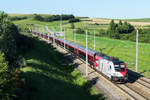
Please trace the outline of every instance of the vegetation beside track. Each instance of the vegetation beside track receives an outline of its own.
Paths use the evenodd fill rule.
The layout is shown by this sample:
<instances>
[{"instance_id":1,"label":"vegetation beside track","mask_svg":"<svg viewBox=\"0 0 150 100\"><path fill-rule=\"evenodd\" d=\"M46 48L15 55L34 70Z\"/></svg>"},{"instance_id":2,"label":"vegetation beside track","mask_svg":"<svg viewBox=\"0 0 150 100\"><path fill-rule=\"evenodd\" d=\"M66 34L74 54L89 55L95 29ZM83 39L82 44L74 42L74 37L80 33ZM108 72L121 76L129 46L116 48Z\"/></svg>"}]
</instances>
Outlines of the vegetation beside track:
<instances>
[{"instance_id":1,"label":"vegetation beside track","mask_svg":"<svg viewBox=\"0 0 150 100\"><path fill-rule=\"evenodd\" d=\"M43 41L38 39L37 37L33 37L33 43L34 45L32 50L25 54L26 64L26 66L22 68L23 73L21 77L25 77L26 87L27 87L23 93L28 100L84 100L99 100L99 99L103 100L105 98L100 94L98 94L97 90L80 74L78 70L74 68L72 63L67 60L62 53L59 52L54 48L50 45ZM62 64L66 64L65 66Z\"/></svg>"}]
</instances>

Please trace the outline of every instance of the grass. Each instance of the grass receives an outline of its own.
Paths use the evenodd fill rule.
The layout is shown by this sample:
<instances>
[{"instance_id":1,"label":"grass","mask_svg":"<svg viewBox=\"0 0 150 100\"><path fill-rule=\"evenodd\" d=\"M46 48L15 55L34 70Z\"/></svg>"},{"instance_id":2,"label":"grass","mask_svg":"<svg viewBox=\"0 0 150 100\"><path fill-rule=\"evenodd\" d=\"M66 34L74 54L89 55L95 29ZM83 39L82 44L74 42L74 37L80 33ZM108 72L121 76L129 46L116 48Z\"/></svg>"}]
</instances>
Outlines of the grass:
<instances>
[{"instance_id":1,"label":"grass","mask_svg":"<svg viewBox=\"0 0 150 100\"><path fill-rule=\"evenodd\" d=\"M124 61L125 61L125 64L126 62L128 68L135 71L135 59L136 55L135 57L136 49L136 43L134 42L129 41L125 40L120 40L112 39L101 37L96 37L96 51L101 51L98 49L102 48L106 48L103 50L103 54L104 53L110 56L114 56L119 58ZM139 43L139 57L138 62L139 60L138 64L139 64L138 68L138 72L147 77L150 78L150 60L149 62L150 56L150 44L143 43ZM76 39L77 39L77 43L82 45L85 46L85 35L83 34L84 35L80 34L75 35L77 36ZM92 49L93 49L93 36L89 35L91 36L88 36L88 47ZM73 34L69 33L66 33L66 39L70 41L73 41Z\"/></svg>"},{"instance_id":2,"label":"grass","mask_svg":"<svg viewBox=\"0 0 150 100\"><path fill-rule=\"evenodd\" d=\"M29 19L22 20L14 21L15 24L35 24L40 26L38 27L43 27L48 26L49 28L49 29L57 31L60 31L60 21L46 22L38 21L34 20L31 18ZM82 21L80 22L75 23L75 28L81 28L86 29L87 28L92 30L95 29L98 31L102 29L107 29L108 27L108 25L97 25L86 22L83 21L82 23ZM63 28L68 29L72 28L71 27L71 24L66 20L67 21L63 21Z\"/></svg>"},{"instance_id":3,"label":"grass","mask_svg":"<svg viewBox=\"0 0 150 100\"><path fill-rule=\"evenodd\" d=\"M150 18L140 18L138 19L126 19L124 20L129 21L142 22L150 22Z\"/></svg>"},{"instance_id":4,"label":"grass","mask_svg":"<svg viewBox=\"0 0 150 100\"><path fill-rule=\"evenodd\" d=\"M92 85L89 81L88 81L80 74L78 70L74 68L72 63L65 58L63 54L59 52L54 48L50 45L43 41L35 37L31 37L33 38L33 49L26 54L25 53L25 58L27 63L25 67L23 69L22 67L23 75L24 79L25 77L27 87L24 94L27 100L95 100L104 99L104 97L100 94L97 91ZM67 64L63 67L62 65L63 63Z\"/></svg>"}]
</instances>

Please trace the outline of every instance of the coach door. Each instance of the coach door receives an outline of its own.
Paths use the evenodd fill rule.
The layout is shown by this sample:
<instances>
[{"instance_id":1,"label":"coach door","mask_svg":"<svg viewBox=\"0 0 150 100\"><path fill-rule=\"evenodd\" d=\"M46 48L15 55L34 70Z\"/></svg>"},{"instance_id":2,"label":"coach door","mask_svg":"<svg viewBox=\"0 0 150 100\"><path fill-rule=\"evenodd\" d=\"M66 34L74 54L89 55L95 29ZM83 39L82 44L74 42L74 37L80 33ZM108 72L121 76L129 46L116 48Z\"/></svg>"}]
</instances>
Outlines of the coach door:
<instances>
[{"instance_id":1,"label":"coach door","mask_svg":"<svg viewBox=\"0 0 150 100\"><path fill-rule=\"evenodd\" d=\"M101 60L99 60L97 61L98 65L98 69L100 72L101 68Z\"/></svg>"},{"instance_id":2,"label":"coach door","mask_svg":"<svg viewBox=\"0 0 150 100\"><path fill-rule=\"evenodd\" d=\"M99 68L102 73L104 72L104 65L103 64L104 60L99 60L100 66L99 64L100 67Z\"/></svg>"},{"instance_id":3,"label":"coach door","mask_svg":"<svg viewBox=\"0 0 150 100\"><path fill-rule=\"evenodd\" d=\"M108 77L112 77L111 76L112 67L110 62L107 62L107 73Z\"/></svg>"}]
</instances>

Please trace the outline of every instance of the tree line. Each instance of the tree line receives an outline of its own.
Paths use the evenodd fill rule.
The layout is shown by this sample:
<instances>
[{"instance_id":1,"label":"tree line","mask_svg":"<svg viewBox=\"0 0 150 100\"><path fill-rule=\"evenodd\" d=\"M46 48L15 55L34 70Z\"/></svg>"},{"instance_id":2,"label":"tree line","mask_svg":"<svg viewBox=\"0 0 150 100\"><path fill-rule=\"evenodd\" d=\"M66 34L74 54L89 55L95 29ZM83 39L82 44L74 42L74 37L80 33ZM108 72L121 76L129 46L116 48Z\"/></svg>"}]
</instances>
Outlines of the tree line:
<instances>
[{"instance_id":1,"label":"tree line","mask_svg":"<svg viewBox=\"0 0 150 100\"><path fill-rule=\"evenodd\" d=\"M70 23L75 22L79 22L80 20L76 18L75 17L75 16L71 14L72 15L51 15L43 16L38 14L34 14L33 19L35 20L49 22L61 20L69 20Z\"/></svg>"},{"instance_id":2,"label":"tree line","mask_svg":"<svg viewBox=\"0 0 150 100\"><path fill-rule=\"evenodd\" d=\"M97 31L96 36L105 37L113 38L116 39L125 40L136 41L136 31L135 27L126 21L121 21L120 19L119 23L115 23L114 20L111 20L111 22L109 24L108 30L107 28L106 30L102 29ZM139 32L139 42L150 43L150 28L144 29L138 28ZM76 29L76 32L80 34L85 34L85 30L81 28L77 28L79 29ZM88 32L89 36L90 34L92 35L93 33Z\"/></svg>"},{"instance_id":3,"label":"tree line","mask_svg":"<svg viewBox=\"0 0 150 100\"><path fill-rule=\"evenodd\" d=\"M27 19L29 17L25 16L9 16L8 19L12 21L21 20Z\"/></svg>"},{"instance_id":4,"label":"tree line","mask_svg":"<svg viewBox=\"0 0 150 100\"><path fill-rule=\"evenodd\" d=\"M122 22L121 19L117 25L114 21L115 20L112 20L109 25L109 27L107 31L105 33L103 30L103 34L99 34L100 35L102 35L112 38L124 40L136 41L136 30L134 26L130 24L126 21ZM149 40L150 36L150 28L146 29L144 29L138 28L139 32L139 42L150 43L150 38ZM101 33L101 31L99 32Z\"/></svg>"}]
</instances>

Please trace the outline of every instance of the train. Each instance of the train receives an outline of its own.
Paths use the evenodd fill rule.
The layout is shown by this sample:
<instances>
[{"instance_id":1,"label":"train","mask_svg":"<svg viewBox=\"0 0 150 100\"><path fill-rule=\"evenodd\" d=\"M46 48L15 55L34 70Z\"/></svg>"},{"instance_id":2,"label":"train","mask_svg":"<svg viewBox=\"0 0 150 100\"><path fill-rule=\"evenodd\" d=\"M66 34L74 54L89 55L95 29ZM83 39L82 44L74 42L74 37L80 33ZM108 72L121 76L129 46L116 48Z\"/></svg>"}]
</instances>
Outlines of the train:
<instances>
[{"instance_id":1,"label":"train","mask_svg":"<svg viewBox=\"0 0 150 100\"><path fill-rule=\"evenodd\" d=\"M107 77L107 78L113 82L125 83L128 82L128 77L127 68L125 62L117 58L113 57L111 57L103 53L99 52L96 51L89 48L88 49L88 54L87 52L88 58L88 62L90 66L91 67L102 74L103 75ZM64 47L65 44L65 49L66 49L72 53L76 55L80 58L85 61L86 59L86 49L85 47L80 45L58 37L53 35L43 34L45 33L34 32L32 31L31 33L47 40L49 39L50 40L53 42L55 41L56 44L62 47Z\"/></svg>"}]
</instances>

